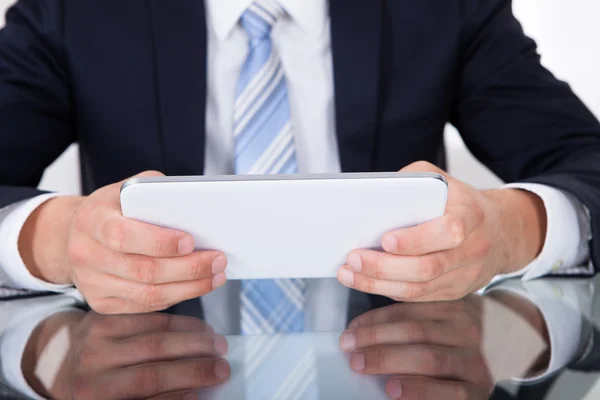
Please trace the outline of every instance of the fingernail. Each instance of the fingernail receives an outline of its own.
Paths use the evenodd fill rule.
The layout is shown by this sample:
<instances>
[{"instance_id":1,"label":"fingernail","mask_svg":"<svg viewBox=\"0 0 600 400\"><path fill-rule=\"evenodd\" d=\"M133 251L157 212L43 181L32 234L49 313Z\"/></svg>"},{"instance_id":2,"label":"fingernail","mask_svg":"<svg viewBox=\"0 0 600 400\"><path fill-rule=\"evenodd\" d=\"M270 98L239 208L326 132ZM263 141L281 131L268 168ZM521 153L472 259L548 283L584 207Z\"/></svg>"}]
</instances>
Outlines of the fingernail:
<instances>
[{"instance_id":1,"label":"fingernail","mask_svg":"<svg viewBox=\"0 0 600 400\"><path fill-rule=\"evenodd\" d=\"M230 368L228 363L224 360L217 360L214 365L214 372L216 376L219 380L223 380L229 377L230 373Z\"/></svg>"},{"instance_id":2,"label":"fingernail","mask_svg":"<svg viewBox=\"0 0 600 400\"><path fill-rule=\"evenodd\" d=\"M385 234L382 240L382 246L385 251L392 253L396 253L398 250L397 240L395 236L391 234Z\"/></svg>"},{"instance_id":3,"label":"fingernail","mask_svg":"<svg viewBox=\"0 0 600 400\"><path fill-rule=\"evenodd\" d=\"M183 398L183 400L198 400L198 394L196 393L187 393Z\"/></svg>"},{"instance_id":4,"label":"fingernail","mask_svg":"<svg viewBox=\"0 0 600 400\"><path fill-rule=\"evenodd\" d=\"M361 272L362 270L362 261L361 257L357 254L356 253L352 253L348 256L347 261L347 263L350 268L356 272Z\"/></svg>"},{"instance_id":5,"label":"fingernail","mask_svg":"<svg viewBox=\"0 0 600 400\"><path fill-rule=\"evenodd\" d=\"M227 354L228 348L228 343L225 337L221 335L215 335L213 342L214 347L219 356L223 356Z\"/></svg>"},{"instance_id":6,"label":"fingernail","mask_svg":"<svg viewBox=\"0 0 600 400\"><path fill-rule=\"evenodd\" d=\"M345 351L351 351L355 350L356 346L356 341L355 334L352 332L345 332L341 335L340 340L340 344L341 348Z\"/></svg>"},{"instance_id":7,"label":"fingernail","mask_svg":"<svg viewBox=\"0 0 600 400\"><path fill-rule=\"evenodd\" d=\"M221 255L219 255L213 260L212 267L212 273L215 275L222 272L226 270L227 264L227 260L225 256Z\"/></svg>"},{"instance_id":8,"label":"fingernail","mask_svg":"<svg viewBox=\"0 0 600 400\"><path fill-rule=\"evenodd\" d=\"M363 354L357 353L359 354L354 354L351 356L350 363L351 368L356 372L360 372L364 370L365 368L365 358Z\"/></svg>"},{"instance_id":9,"label":"fingernail","mask_svg":"<svg viewBox=\"0 0 600 400\"><path fill-rule=\"evenodd\" d=\"M178 251L180 255L185 255L189 254L194 250L194 246L195 246L193 238L189 236L184 236L179 240L178 245Z\"/></svg>"},{"instance_id":10,"label":"fingernail","mask_svg":"<svg viewBox=\"0 0 600 400\"><path fill-rule=\"evenodd\" d=\"M400 381L396 380L391 380L388 382L387 389L388 393L392 398L397 399L401 398L402 394L402 386Z\"/></svg>"},{"instance_id":11,"label":"fingernail","mask_svg":"<svg viewBox=\"0 0 600 400\"><path fill-rule=\"evenodd\" d=\"M339 273L339 278L340 282L346 286L350 286L349 287L353 286L354 282L354 276L353 272L347 269L343 268L342 268Z\"/></svg>"},{"instance_id":12,"label":"fingernail","mask_svg":"<svg viewBox=\"0 0 600 400\"><path fill-rule=\"evenodd\" d=\"M225 274L221 273L220 273L214 277L213 280L213 289L216 289L224 285L226 281L226 277Z\"/></svg>"}]
</instances>

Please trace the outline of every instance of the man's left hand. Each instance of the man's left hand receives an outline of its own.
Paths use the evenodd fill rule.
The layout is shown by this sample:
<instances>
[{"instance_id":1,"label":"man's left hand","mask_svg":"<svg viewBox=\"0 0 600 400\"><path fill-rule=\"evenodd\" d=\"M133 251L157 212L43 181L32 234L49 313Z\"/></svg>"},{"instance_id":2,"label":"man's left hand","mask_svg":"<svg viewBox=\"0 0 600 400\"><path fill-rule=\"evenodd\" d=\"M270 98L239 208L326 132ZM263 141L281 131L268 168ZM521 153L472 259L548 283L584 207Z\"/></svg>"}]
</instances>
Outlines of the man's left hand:
<instances>
[{"instance_id":1,"label":"man's left hand","mask_svg":"<svg viewBox=\"0 0 600 400\"><path fill-rule=\"evenodd\" d=\"M432 172L442 174L448 181L449 189L446 210L444 216L421 225L389 232L382 239L383 252L370 250L355 250L348 255L347 263L338 271L338 278L342 284L363 292L386 296L397 301L435 301L459 299L484 287L497 275L516 272L522 269L537 257L544 245L546 229L546 217L544 204L538 195L519 189L478 190L453 178L433 165L426 162L417 162L405 168L399 172Z\"/></svg>"}]
</instances>

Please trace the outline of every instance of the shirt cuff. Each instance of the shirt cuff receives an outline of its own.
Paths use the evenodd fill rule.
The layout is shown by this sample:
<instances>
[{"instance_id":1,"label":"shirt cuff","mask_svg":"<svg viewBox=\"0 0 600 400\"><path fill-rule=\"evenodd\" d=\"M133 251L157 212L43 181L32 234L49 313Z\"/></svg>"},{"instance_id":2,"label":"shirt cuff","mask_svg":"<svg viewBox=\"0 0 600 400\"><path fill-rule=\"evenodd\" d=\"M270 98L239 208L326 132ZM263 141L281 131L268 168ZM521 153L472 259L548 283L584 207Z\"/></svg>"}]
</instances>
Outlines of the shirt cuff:
<instances>
[{"instance_id":1,"label":"shirt cuff","mask_svg":"<svg viewBox=\"0 0 600 400\"><path fill-rule=\"evenodd\" d=\"M61 312L73 310L78 302L76 298L69 296L61 296L59 297L49 298L47 302L40 303L39 300L30 307L19 307L19 317L11 323L0 337L0 374L8 385L15 390L29 398L40 400L45 400L31 388L25 377L21 366L24 352L30 337L33 332L38 325L50 317Z\"/></svg>"},{"instance_id":2,"label":"shirt cuff","mask_svg":"<svg viewBox=\"0 0 600 400\"><path fill-rule=\"evenodd\" d=\"M504 186L505 189L519 189L528 191L540 197L545 206L547 221L547 228L545 242L541 251L537 258L521 270L514 273L497 276L493 282L502 279L520 276L525 280L532 280L546 275L568 273L569 269L582 264L589 258L589 242L591 235L589 219L582 204L573 196L562 191L545 185L517 183Z\"/></svg>"},{"instance_id":3,"label":"shirt cuff","mask_svg":"<svg viewBox=\"0 0 600 400\"><path fill-rule=\"evenodd\" d=\"M18 247L19 236L23 226L30 215L42 204L48 200L60 196L57 194L44 194L6 207L0 210L0 286L5 286L16 289L23 289L42 292L65 292L73 288L72 286L51 284L33 276L25 265L21 257Z\"/></svg>"},{"instance_id":4,"label":"shirt cuff","mask_svg":"<svg viewBox=\"0 0 600 400\"><path fill-rule=\"evenodd\" d=\"M546 379L567 366L575 358L580 346L582 325L583 327L582 306L576 291L576 286L570 285L558 285L547 281L525 282L511 280L502 283L486 291L486 294L495 291L501 290L510 292L526 299L535 305L540 311L546 323L549 335L551 354L548 369L542 374L534 377L520 379L514 378L513 381L524 383L535 383Z\"/></svg>"}]
</instances>

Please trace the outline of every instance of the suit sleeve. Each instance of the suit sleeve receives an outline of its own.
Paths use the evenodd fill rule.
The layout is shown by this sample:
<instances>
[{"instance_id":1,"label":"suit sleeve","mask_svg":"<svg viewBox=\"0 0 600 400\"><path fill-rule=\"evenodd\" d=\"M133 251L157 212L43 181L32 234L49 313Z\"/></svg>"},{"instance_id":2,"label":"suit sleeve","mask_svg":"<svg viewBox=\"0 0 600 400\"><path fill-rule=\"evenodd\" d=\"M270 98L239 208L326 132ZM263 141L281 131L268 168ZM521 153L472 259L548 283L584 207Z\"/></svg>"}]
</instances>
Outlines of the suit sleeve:
<instances>
[{"instance_id":1,"label":"suit sleeve","mask_svg":"<svg viewBox=\"0 0 600 400\"><path fill-rule=\"evenodd\" d=\"M62 18L63 4L58 0L20 0L6 14L6 26L0 32L0 208L21 200L33 197L41 193L36 188L44 171L75 139L72 118L72 103L66 54L61 46L62 40Z\"/></svg>"},{"instance_id":2,"label":"suit sleeve","mask_svg":"<svg viewBox=\"0 0 600 400\"><path fill-rule=\"evenodd\" d=\"M535 42L525 35L521 26L513 14L511 0L462 0L460 69L451 121L458 129L472 153L506 182L527 182L541 184L557 188L573 195L589 210L593 237L590 246L590 254L595 265L600 265L600 123L565 83L558 80L541 65Z\"/></svg>"}]
</instances>

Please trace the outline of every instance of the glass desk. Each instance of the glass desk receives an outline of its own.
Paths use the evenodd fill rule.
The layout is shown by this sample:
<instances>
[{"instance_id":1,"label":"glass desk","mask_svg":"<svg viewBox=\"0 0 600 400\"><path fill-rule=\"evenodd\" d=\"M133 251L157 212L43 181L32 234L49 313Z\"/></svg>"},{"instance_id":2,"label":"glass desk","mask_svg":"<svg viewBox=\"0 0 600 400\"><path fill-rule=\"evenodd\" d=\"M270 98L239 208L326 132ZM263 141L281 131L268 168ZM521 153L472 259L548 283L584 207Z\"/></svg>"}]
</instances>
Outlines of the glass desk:
<instances>
[{"instance_id":1,"label":"glass desk","mask_svg":"<svg viewBox=\"0 0 600 400\"><path fill-rule=\"evenodd\" d=\"M591 400L600 398L600 277L590 279L547 278L531 282L506 281L459 301L421 304L397 303L352 292L346 308L332 310L347 315L347 330L305 332L297 334L242 336L216 329L189 303L162 313L121 316L103 316L89 310L75 298L67 295L40 296L0 302L0 398L115 399L298 399L511 399Z\"/></svg>"}]
</instances>

